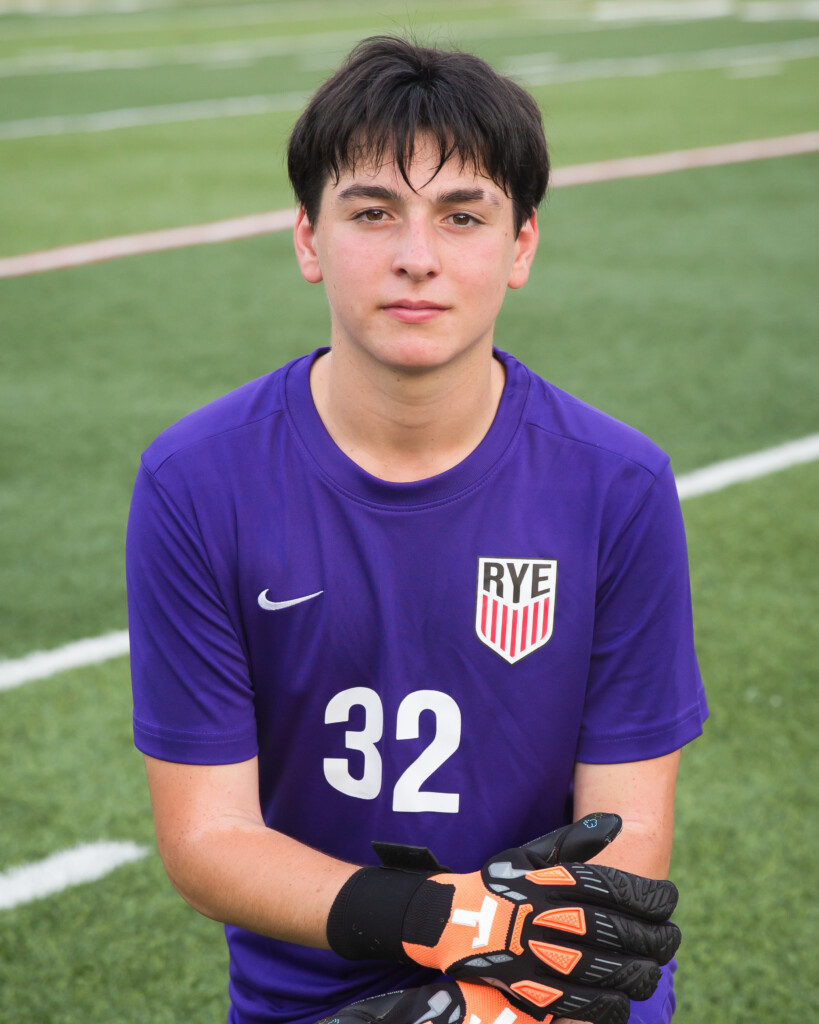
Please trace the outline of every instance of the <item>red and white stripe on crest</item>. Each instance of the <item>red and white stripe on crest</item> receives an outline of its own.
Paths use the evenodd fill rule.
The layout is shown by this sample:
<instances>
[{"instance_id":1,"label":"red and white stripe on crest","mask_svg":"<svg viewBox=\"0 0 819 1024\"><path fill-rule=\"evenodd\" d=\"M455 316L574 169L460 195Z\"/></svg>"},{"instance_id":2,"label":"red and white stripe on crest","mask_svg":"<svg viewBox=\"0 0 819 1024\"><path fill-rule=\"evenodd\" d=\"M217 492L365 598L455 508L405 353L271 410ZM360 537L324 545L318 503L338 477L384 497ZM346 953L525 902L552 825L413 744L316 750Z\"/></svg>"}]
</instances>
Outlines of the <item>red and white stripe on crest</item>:
<instances>
[{"instance_id":1,"label":"red and white stripe on crest","mask_svg":"<svg viewBox=\"0 0 819 1024\"><path fill-rule=\"evenodd\" d=\"M545 644L551 637L553 627L557 561L541 559L499 559L479 558L475 629L479 639L510 663L514 663Z\"/></svg>"},{"instance_id":2,"label":"red and white stripe on crest","mask_svg":"<svg viewBox=\"0 0 819 1024\"><path fill-rule=\"evenodd\" d=\"M510 660L522 656L539 641L545 641L549 628L550 597L529 605L524 605L522 609L512 608L511 613L505 603L484 593L481 597L481 611L480 634L489 638L491 645L497 644L501 652L508 653Z\"/></svg>"}]
</instances>

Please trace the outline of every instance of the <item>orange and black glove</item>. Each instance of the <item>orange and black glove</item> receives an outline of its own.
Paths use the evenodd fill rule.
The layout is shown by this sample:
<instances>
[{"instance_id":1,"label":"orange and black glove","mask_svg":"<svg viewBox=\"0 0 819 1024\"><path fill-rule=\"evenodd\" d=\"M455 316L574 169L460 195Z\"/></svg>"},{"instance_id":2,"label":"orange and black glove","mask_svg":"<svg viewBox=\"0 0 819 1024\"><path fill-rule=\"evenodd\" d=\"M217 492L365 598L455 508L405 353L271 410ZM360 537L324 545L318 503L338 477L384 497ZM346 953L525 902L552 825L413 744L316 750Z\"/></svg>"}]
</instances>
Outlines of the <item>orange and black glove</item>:
<instances>
[{"instance_id":1,"label":"orange and black glove","mask_svg":"<svg viewBox=\"0 0 819 1024\"><path fill-rule=\"evenodd\" d=\"M418 988L395 992L362 1000L346 1007L321 1020L316 1024L453 1024L535 1024L534 1019L522 1011L513 1009L499 991L481 983L463 983L442 981Z\"/></svg>"},{"instance_id":2,"label":"orange and black glove","mask_svg":"<svg viewBox=\"0 0 819 1024\"><path fill-rule=\"evenodd\" d=\"M439 866L427 849L374 843L384 866L362 868L351 877L338 894L329 917L327 933L331 948L348 959L381 959L425 965L460 979L485 979L502 991L511 1003L539 1021L558 1015L605 1024L623 1024L629 1017L629 999L645 1000L656 990L662 964L669 962L680 942L679 928L667 921L677 902L677 890L671 882L640 877L609 867L583 863L610 843L623 826L619 816L596 813L519 848L503 851L474 873L456 875Z\"/></svg>"}]
</instances>

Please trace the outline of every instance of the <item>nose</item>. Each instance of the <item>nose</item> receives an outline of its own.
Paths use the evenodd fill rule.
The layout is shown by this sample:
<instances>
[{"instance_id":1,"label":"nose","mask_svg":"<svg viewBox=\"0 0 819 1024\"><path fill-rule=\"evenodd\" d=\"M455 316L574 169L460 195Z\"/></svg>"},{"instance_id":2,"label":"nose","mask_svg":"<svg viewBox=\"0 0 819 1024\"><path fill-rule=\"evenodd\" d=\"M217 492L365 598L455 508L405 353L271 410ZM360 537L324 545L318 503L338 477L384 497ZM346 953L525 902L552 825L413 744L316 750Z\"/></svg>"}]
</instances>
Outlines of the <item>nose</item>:
<instances>
[{"instance_id":1,"label":"nose","mask_svg":"<svg viewBox=\"0 0 819 1024\"><path fill-rule=\"evenodd\" d=\"M440 260L433 226L424 218L411 218L404 225L398 237L398 241L393 260L393 271L401 275L405 275L414 281L420 281L436 275L440 272Z\"/></svg>"}]
</instances>

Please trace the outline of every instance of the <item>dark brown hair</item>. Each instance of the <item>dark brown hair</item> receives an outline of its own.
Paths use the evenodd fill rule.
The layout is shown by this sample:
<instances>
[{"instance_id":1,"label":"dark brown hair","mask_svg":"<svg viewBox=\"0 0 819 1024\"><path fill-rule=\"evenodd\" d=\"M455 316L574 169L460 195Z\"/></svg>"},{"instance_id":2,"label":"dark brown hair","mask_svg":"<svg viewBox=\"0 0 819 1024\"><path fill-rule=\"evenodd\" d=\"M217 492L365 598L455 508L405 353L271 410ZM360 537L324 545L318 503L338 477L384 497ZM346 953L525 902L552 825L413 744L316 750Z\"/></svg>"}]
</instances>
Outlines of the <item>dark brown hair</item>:
<instances>
[{"instance_id":1,"label":"dark brown hair","mask_svg":"<svg viewBox=\"0 0 819 1024\"><path fill-rule=\"evenodd\" d=\"M419 132L432 139L438 150L438 170L452 157L495 182L513 201L516 234L541 202L549 181L549 161L539 108L533 98L513 81L498 74L486 62L472 54L428 48L398 37L382 36L365 39L350 54L341 68L318 90L292 131L288 151L288 173L298 200L313 223L318 216L323 189L328 179L338 180L342 171L353 169L360 159L379 163L392 158L409 185L407 173Z\"/></svg>"}]
</instances>

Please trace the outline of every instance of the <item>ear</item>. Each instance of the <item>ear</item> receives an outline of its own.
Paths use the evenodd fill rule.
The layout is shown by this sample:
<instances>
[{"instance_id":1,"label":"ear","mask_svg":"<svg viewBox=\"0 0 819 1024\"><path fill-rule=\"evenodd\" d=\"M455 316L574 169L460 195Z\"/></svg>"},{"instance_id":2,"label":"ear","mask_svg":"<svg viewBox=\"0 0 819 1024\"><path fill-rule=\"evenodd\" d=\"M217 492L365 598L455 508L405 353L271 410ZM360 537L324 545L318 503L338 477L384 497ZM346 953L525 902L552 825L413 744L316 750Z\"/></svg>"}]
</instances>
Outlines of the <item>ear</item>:
<instances>
[{"instance_id":1,"label":"ear","mask_svg":"<svg viewBox=\"0 0 819 1024\"><path fill-rule=\"evenodd\" d=\"M514 289L521 288L528 279L530 267L536 253L539 237L536 212L533 212L532 216L523 224L515 242L515 254L508 282L508 287Z\"/></svg>"},{"instance_id":2,"label":"ear","mask_svg":"<svg viewBox=\"0 0 819 1024\"><path fill-rule=\"evenodd\" d=\"M294 230L294 244L297 258L302 275L308 283L318 283L322 281L322 274L315 245L315 231L307 216L306 211L300 206L297 215Z\"/></svg>"}]
</instances>

